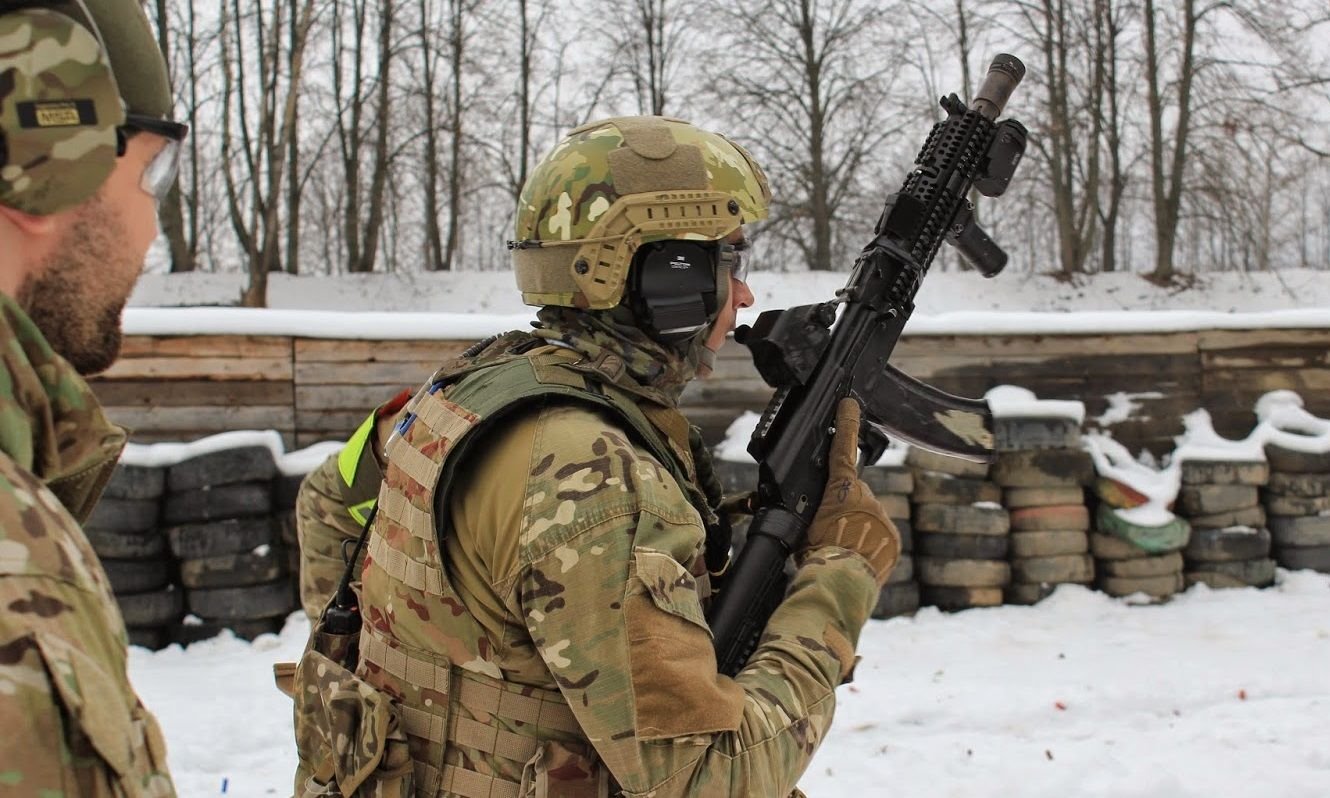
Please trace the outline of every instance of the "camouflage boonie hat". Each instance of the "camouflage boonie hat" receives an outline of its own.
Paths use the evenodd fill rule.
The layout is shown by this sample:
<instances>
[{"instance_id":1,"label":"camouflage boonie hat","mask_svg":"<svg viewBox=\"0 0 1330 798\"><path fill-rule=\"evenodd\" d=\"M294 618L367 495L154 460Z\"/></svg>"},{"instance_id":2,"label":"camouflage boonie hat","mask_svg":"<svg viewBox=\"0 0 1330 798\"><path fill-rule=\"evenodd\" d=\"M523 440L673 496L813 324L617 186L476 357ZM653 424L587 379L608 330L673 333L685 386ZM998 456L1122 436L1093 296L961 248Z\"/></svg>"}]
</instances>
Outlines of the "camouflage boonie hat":
<instances>
[{"instance_id":1,"label":"camouflage boonie hat","mask_svg":"<svg viewBox=\"0 0 1330 798\"><path fill-rule=\"evenodd\" d=\"M641 244L668 239L711 241L722 239L743 224L767 218L771 195L765 175L747 151L725 137L673 118L647 116L606 119L576 128L535 167L522 192L516 219L513 264L525 304L609 310L622 300L632 256Z\"/></svg>"},{"instance_id":2,"label":"camouflage boonie hat","mask_svg":"<svg viewBox=\"0 0 1330 798\"><path fill-rule=\"evenodd\" d=\"M117 128L125 122L125 109L108 61L88 19L77 19L41 7L0 14L0 130L4 138L0 154L0 204L34 215L48 215L78 204L94 194L114 168L117 152ZM69 6L77 13L78 5Z\"/></svg>"}]
</instances>

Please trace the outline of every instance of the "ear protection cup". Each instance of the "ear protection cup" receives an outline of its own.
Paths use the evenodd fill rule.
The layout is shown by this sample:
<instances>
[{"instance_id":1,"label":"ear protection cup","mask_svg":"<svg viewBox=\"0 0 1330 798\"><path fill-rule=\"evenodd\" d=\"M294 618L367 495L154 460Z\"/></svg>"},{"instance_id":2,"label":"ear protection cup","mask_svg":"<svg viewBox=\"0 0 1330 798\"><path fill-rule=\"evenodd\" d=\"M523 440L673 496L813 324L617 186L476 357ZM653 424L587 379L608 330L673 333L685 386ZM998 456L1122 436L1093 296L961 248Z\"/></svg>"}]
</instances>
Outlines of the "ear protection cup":
<instances>
[{"instance_id":1,"label":"ear protection cup","mask_svg":"<svg viewBox=\"0 0 1330 798\"><path fill-rule=\"evenodd\" d=\"M630 270L630 290L628 294L638 321L654 338L666 343L677 343L690 338L715 318L719 307L717 262L719 253L717 243L680 240L667 240L642 245L635 254Z\"/></svg>"},{"instance_id":2,"label":"ear protection cup","mask_svg":"<svg viewBox=\"0 0 1330 798\"><path fill-rule=\"evenodd\" d=\"M49 215L78 204L93 196L113 170L118 152L118 128L126 122L124 104L96 27L80 0L49 4L62 9L28 7L0 14L0 204L34 215Z\"/></svg>"}]
</instances>

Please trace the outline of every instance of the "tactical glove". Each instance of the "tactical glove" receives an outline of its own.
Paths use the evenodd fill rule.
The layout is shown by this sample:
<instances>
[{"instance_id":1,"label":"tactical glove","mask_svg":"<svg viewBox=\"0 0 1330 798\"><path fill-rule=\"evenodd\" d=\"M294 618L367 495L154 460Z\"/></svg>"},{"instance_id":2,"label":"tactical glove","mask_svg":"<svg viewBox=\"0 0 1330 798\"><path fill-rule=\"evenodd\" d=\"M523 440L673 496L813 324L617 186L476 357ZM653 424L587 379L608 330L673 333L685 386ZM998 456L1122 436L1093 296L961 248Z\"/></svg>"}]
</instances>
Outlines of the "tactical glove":
<instances>
[{"instance_id":1,"label":"tactical glove","mask_svg":"<svg viewBox=\"0 0 1330 798\"><path fill-rule=\"evenodd\" d=\"M856 399L844 398L837 407L835 433L829 454L829 477L822 501L808 531L807 550L832 545L853 551L866 558L880 588L899 559L900 547L899 533L867 485L858 476L857 468L860 409Z\"/></svg>"}]
</instances>

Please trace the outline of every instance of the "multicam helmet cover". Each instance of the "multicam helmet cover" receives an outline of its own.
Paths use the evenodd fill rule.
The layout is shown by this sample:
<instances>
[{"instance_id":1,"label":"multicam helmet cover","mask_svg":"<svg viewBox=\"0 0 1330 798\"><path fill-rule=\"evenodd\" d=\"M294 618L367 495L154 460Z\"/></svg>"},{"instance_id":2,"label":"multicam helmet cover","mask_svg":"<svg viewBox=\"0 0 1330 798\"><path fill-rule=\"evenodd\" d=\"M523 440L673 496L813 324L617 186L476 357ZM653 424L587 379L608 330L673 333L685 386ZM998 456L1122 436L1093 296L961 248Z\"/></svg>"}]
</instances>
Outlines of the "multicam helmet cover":
<instances>
[{"instance_id":1,"label":"multicam helmet cover","mask_svg":"<svg viewBox=\"0 0 1330 798\"><path fill-rule=\"evenodd\" d=\"M676 119L650 116L613 118L576 128L534 169L521 194L512 249L518 284L527 305L612 309L623 297L630 263L640 244L669 239L712 241L723 239L742 224L767 218L770 197L766 176L745 149L724 137Z\"/></svg>"}]
</instances>

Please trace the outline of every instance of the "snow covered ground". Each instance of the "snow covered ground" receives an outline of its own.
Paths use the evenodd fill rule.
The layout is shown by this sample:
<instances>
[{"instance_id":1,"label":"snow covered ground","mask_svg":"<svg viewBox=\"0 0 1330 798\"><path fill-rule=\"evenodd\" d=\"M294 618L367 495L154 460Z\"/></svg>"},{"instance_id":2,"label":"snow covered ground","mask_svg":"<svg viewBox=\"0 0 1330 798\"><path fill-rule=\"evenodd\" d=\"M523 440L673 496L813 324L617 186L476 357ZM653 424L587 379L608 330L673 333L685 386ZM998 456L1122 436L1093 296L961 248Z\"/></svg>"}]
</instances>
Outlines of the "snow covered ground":
<instances>
[{"instance_id":1,"label":"snow covered ground","mask_svg":"<svg viewBox=\"0 0 1330 798\"><path fill-rule=\"evenodd\" d=\"M870 622L862 637L856 681L840 689L838 715L831 733L800 785L813 798L844 795L942 798L979 796L1121 798L1322 798L1330 793L1330 575L1281 572L1276 588L1216 591L1197 586L1162 606L1140 606L1069 585L1037 607L1002 607L945 615L927 608L914 617ZM131 650L130 673L144 700L163 722L178 788L183 796L288 796L294 764L290 702L272 686L271 663L298 658L309 626L295 614L280 636L264 636L252 645L230 638L156 652Z\"/></svg>"}]
</instances>

